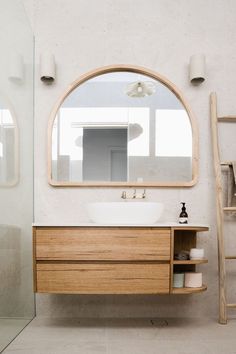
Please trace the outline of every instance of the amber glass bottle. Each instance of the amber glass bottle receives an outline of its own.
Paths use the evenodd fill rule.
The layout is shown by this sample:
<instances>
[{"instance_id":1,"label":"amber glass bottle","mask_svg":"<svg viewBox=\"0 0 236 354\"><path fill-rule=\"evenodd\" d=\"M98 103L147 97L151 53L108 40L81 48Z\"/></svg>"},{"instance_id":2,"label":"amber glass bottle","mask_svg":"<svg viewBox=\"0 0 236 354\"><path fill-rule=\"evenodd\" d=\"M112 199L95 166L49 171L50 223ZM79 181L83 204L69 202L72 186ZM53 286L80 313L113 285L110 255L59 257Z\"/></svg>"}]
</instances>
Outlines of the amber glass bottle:
<instances>
[{"instance_id":1,"label":"amber glass bottle","mask_svg":"<svg viewBox=\"0 0 236 354\"><path fill-rule=\"evenodd\" d=\"M180 203L182 204L182 208L181 212L179 216L179 223L182 224L187 224L188 222L188 215L186 211L185 202Z\"/></svg>"}]
</instances>

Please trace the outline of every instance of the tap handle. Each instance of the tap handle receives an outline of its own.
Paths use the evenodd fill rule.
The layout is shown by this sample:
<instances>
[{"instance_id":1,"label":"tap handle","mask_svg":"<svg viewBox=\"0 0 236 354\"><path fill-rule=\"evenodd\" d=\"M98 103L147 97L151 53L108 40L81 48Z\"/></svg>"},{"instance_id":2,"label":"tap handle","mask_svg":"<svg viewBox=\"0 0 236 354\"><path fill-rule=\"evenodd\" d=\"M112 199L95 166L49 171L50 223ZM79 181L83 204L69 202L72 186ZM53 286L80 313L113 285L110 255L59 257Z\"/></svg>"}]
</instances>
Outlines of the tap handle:
<instances>
[{"instance_id":1,"label":"tap handle","mask_svg":"<svg viewBox=\"0 0 236 354\"><path fill-rule=\"evenodd\" d=\"M127 192L123 191L121 197L122 199L126 199L126 193Z\"/></svg>"},{"instance_id":2,"label":"tap handle","mask_svg":"<svg viewBox=\"0 0 236 354\"><path fill-rule=\"evenodd\" d=\"M142 196L142 198L145 198L146 196L146 189L144 189Z\"/></svg>"},{"instance_id":3,"label":"tap handle","mask_svg":"<svg viewBox=\"0 0 236 354\"><path fill-rule=\"evenodd\" d=\"M133 195L133 199L137 198L136 197L136 189L134 189Z\"/></svg>"}]
</instances>

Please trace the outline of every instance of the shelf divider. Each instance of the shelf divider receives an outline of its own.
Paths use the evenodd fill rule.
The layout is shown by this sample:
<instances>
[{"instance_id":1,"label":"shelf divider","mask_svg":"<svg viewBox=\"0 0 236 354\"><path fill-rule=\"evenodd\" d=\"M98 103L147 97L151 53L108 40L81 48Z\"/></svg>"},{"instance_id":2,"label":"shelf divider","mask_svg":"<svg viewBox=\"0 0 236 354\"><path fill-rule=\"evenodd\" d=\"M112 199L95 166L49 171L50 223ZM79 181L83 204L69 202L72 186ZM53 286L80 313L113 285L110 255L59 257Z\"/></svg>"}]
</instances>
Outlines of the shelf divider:
<instances>
[{"instance_id":1,"label":"shelf divider","mask_svg":"<svg viewBox=\"0 0 236 354\"><path fill-rule=\"evenodd\" d=\"M174 294L186 294L199 293L207 290L207 286L205 285L201 286L203 287L195 288L172 288L172 289L171 293Z\"/></svg>"},{"instance_id":2,"label":"shelf divider","mask_svg":"<svg viewBox=\"0 0 236 354\"><path fill-rule=\"evenodd\" d=\"M174 260L173 263L175 265L181 264L182 265L187 264L185 265L190 264L194 264L192 265L197 264L195 265L200 264L208 263L208 260L206 259L199 259L197 260Z\"/></svg>"}]
</instances>

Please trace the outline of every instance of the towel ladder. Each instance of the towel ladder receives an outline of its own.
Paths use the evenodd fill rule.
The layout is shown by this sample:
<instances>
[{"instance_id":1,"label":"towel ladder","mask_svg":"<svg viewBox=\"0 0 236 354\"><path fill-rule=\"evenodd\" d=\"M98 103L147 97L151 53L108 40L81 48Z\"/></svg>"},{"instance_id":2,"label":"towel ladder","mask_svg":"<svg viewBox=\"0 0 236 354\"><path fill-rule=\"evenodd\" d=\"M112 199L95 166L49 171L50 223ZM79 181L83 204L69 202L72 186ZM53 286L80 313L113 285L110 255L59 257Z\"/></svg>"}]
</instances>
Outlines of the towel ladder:
<instances>
[{"instance_id":1,"label":"towel ladder","mask_svg":"<svg viewBox=\"0 0 236 354\"><path fill-rule=\"evenodd\" d=\"M225 162L220 161L219 143L218 132L218 122L236 122L236 116L232 116L218 117L217 112L217 100L216 93L210 93L210 98L211 129L212 137L214 169L216 183L216 200L217 222L218 255L219 279L219 323L223 324L227 324L227 308L236 308L236 304L231 304L226 302L226 273L225 260L236 260L236 256L225 255L224 234L223 226L224 220L224 212L236 212L236 207L223 207L223 187L221 171L221 166L229 165L233 164L229 161Z\"/></svg>"}]
</instances>

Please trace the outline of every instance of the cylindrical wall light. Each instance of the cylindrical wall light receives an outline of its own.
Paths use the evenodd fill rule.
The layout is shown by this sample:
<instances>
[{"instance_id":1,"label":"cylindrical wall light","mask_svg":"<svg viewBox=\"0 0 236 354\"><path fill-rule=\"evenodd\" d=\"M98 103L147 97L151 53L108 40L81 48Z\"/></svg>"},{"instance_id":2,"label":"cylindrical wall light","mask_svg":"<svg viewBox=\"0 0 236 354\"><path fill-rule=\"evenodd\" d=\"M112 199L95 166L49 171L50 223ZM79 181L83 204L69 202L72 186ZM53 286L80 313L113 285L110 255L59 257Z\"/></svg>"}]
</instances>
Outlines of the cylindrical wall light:
<instances>
[{"instance_id":1,"label":"cylindrical wall light","mask_svg":"<svg viewBox=\"0 0 236 354\"><path fill-rule=\"evenodd\" d=\"M16 53L12 53L9 58L9 74L8 76L9 80L16 82L22 82L24 77L24 66L23 57L21 54L14 52Z\"/></svg>"},{"instance_id":2,"label":"cylindrical wall light","mask_svg":"<svg viewBox=\"0 0 236 354\"><path fill-rule=\"evenodd\" d=\"M205 81L205 55L203 54L195 54L197 55L192 55L190 58L189 70L189 74L190 82L195 85L200 84Z\"/></svg>"},{"instance_id":3,"label":"cylindrical wall light","mask_svg":"<svg viewBox=\"0 0 236 354\"><path fill-rule=\"evenodd\" d=\"M42 53L40 59L40 79L44 82L48 83L52 83L55 80L56 76L56 67L54 55L50 53Z\"/></svg>"}]
</instances>

